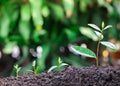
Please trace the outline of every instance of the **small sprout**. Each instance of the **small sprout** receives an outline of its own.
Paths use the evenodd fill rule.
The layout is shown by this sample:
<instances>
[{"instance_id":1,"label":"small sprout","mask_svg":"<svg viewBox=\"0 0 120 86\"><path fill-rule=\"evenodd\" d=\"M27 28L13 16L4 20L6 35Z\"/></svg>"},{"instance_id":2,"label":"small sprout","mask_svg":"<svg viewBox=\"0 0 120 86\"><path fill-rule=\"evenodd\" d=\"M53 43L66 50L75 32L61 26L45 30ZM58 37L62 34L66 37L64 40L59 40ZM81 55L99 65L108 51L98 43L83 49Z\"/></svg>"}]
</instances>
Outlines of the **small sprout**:
<instances>
[{"instance_id":1,"label":"small sprout","mask_svg":"<svg viewBox=\"0 0 120 86\"><path fill-rule=\"evenodd\" d=\"M14 65L16 76L17 78L19 73L19 72L21 69L22 68L18 66L18 64Z\"/></svg>"},{"instance_id":2,"label":"small sprout","mask_svg":"<svg viewBox=\"0 0 120 86\"><path fill-rule=\"evenodd\" d=\"M58 61L58 63L61 64L62 62L61 58L59 56Z\"/></svg>"},{"instance_id":3,"label":"small sprout","mask_svg":"<svg viewBox=\"0 0 120 86\"><path fill-rule=\"evenodd\" d=\"M69 64L63 63L61 62L63 62L61 58L59 56L58 61L58 65L53 66L49 68L48 72L50 72L56 69L58 71L60 71L62 69L60 68Z\"/></svg>"},{"instance_id":4,"label":"small sprout","mask_svg":"<svg viewBox=\"0 0 120 86\"><path fill-rule=\"evenodd\" d=\"M34 60L32 63L33 70L30 70L35 74L39 73L38 72L39 67L36 65L36 61Z\"/></svg>"},{"instance_id":5,"label":"small sprout","mask_svg":"<svg viewBox=\"0 0 120 86\"><path fill-rule=\"evenodd\" d=\"M32 67L35 67L36 65L36 61L34 60L32 64Z\"/></svg>"},{"instance_id":6,"label":"small sprout","mask_svg":"<svg viewBox=\"0 0 120 86\"><path fill-rule=\"evenodd\" d=\"M103 31L113 26L109 25L105 27L104 21L103 23L102 21L101 29L97 26L94 24L88 24L89 26L95 29L94 31L98 38L98 42L97 47L96 56L94 52L86 48L80 47L82 46L77 46L73 45L71 46L71 50L76 53L80 55L82 55L88 57L95 58L96 60L96 64L98 67L98 54L100 46L100 44L101 44L115 51L116 50L116 46L113 44L109 42L104 41L100 41L102 40L104 36L103 35Z\"/></svg>"}]
</instances>

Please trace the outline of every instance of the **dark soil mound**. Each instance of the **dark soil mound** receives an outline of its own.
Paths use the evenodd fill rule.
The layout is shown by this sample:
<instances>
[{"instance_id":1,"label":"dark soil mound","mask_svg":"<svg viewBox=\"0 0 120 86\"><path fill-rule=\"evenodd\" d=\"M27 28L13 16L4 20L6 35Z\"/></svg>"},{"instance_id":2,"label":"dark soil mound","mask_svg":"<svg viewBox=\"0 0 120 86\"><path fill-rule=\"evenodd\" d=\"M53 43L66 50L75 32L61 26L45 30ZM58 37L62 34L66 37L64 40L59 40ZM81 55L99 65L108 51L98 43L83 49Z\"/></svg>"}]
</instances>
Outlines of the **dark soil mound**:
<instances>
[{"instance_id":1,"label":"dark soil mound","mask_svg":"<svg viewBox=\"0 0 120 86\"><path fill-rule=\"evenodd\" d=\"M71 66L67 67L66 68L64 71L58 72L52 73L54 72L49 73L43 72L45 73L37 74L38 75L30 74L26 74L22 76L20 76L17 78L13 77L9 77L4 79L0 79L0 86L120 86L120 68L118 67L114 67L114 68L109 66L105 67L79 67L81 68L73 67L69 67Z\"/></svg>"}]
</instances>

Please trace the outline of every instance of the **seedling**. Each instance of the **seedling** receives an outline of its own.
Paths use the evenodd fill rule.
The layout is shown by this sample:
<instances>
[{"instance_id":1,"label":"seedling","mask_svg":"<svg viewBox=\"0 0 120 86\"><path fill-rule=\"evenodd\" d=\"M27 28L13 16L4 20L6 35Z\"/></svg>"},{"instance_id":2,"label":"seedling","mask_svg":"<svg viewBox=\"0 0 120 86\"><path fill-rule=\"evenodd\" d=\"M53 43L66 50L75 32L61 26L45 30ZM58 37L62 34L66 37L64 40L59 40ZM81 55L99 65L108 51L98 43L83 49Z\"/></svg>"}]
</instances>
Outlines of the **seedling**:
<instances>
[{"instance_id":1,"label":"seedling","mask_svg":"<svg viewBox=\"0 0 120 86\"><path fill-rule=\"evenodd\" d=\"M58 65L53 66L49 68L48 72L50 72L56 69L58 71L60 71L62 69L60 68L69 64L63 63L63 62L59 56L58 61Z\"/></svg>"},{"instance_id":2,"label":"seedling","mask_svg":"<svg viewBox=\"0 0 120 86\"><path fill-rule=\"evenodd\" d=\"M19 72L21 69L22 68L18 66L18 64L14 65L16 76L17 78L19 73Z\"/></svg>"},{"instance_id":3,"label":"seedling","mask_svg":"<svg viewBox=\"0 0 120 86\"><path fill-rule=\"evenodd\" d=\"M36 67L36 62L35 59L32 63L33 70L28 70L34 73L35 74L39 73L38 72L39 67L37 65Z\"/></svg>"},{"instance_id":4,"label":"seedling","mask_svg":"<svg viewBox=\"0 0 120 86\"><path fill-rule=\"evenodd\" d=\"M97 26L94 24L88 24L89 26L95 29L94 31L98 38L97 48L96 52L96 56L94 52L87 48L86 48L79 46L72 45L71 48L73 51L74 52L81 55L92 58L95 58L96 60L96 64L98 67L99 62L98 64L98 56L100 45L101 44L115 51L116 50L116 46L115 45L111 43L106 41L102 41L103 37L104 39L103 33L104 31L113 26L109 25L105 27L104 21L103 23L102 21L101 29Z\"/></svg>"}]
</instances>

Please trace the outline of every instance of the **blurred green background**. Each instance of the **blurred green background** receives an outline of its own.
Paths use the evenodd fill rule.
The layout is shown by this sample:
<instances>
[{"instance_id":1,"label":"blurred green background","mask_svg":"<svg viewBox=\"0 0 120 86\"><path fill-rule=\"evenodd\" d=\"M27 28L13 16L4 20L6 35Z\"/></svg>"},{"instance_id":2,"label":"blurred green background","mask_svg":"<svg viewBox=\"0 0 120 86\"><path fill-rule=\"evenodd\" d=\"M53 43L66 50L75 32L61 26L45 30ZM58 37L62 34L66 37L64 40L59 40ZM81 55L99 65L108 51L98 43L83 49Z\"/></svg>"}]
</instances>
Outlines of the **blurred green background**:
<instances>
[{"instance_id":1,"label":"blurred green background","mask_svg":"<svg viewBox=\"0 0 120 86\"><path fill-rule=\"evenodd\" d=\"M79 45L84 44L94 51L95 51L96 43L97 39L93 32L91 28L89 28L87 24L89 23L93 23L99 26L101 26L101 22L104 21L107 26L109 24L113 26L107 31L103 34L105 35L104 40L105 40L109 41L110 39L115 40L119 40L120 38L120 0L0 0L0 77L4 77L12 75L14 75L14 70L13 65L17 64L21 66L22 67L21 74L25 73L32 68L31 64L33 60L37 60L37 65L40 66L39 72L45 71L46 70L52 65L53 65L57 64L57 60L59 56L61 57L63 61L71 65L76 66L88 66L94 64L94 58L91 62L91 59L87 61L85 57L83 57L76 55L72 54L69 48L70 44L75 44Z\"/></svg>"}]
</instances>

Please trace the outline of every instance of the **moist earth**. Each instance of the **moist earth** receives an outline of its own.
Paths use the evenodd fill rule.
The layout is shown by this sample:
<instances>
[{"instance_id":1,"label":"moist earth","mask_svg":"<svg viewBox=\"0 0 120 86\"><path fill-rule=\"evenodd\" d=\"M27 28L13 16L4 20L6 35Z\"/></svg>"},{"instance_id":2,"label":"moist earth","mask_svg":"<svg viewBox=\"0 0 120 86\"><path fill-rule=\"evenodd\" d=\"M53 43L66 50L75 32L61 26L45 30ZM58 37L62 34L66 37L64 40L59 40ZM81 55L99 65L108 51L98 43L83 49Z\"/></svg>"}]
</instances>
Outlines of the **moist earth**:
<instances>
[{"instance_id":1,"label":"moist earth","mask_svg":"<svg viewBox=\"0 0 120 86\"><path fill-rule=\"evenodd\" d=\"M21 76L17 77L11 77L0 79L0 86L120 86L120 67L113 67L109 66L103 67L99 66L99 67L94 66L90 67L75 67L69 66L65 68L65 70L58 72L48 72L50 73L44 72L40 74L37 74L35 75L31 73L25 74Z\"/></svg>"}]
</instances>

